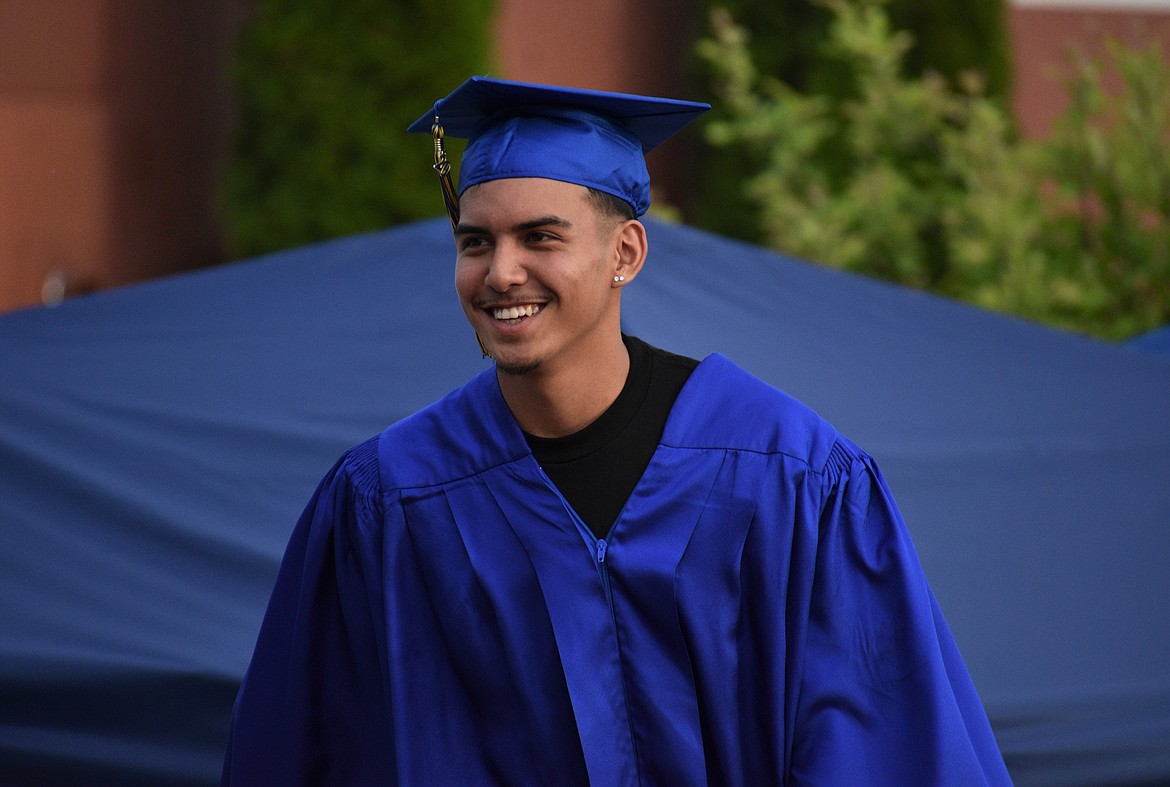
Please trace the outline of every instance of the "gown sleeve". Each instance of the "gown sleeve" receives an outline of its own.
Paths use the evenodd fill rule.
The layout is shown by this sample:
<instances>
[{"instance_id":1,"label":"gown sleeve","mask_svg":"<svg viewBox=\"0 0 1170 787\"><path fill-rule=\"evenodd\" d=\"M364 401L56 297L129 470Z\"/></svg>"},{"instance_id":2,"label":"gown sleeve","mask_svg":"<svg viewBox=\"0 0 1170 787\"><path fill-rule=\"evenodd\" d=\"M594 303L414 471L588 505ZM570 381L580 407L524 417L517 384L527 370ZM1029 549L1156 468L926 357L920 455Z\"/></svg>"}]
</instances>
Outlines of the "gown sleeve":
<instances>
[{"instance_id":1,"label":"gown sleeve","mask_svg":"<svg viewBox=\"0 0 1170 787\"><path fill-rule=\"evenodd\" d=\"M379 645L380 615L375 600L377 544L371 543L380 520L376 480L376 452L366 444L346 455L323 479L296 526L285 553L250 663L236 700L222 774L222 785L272 785L394 784L394 767L384 679L384 649Z\"/></svg>"},{"instance_id":2,"label":"gown sleeve","mask_svg":"<svg viewBox=\"0 0 1170 787\"><path fill-rule=\"evenodd\" d=\"M918 560L905 525L879 470L870 458L852 449L826 476L826 504L821 508L797 711L792 766L793 781L798 784L962 785L1011 784L981 703Z\"/></svg>"}]
</instances>

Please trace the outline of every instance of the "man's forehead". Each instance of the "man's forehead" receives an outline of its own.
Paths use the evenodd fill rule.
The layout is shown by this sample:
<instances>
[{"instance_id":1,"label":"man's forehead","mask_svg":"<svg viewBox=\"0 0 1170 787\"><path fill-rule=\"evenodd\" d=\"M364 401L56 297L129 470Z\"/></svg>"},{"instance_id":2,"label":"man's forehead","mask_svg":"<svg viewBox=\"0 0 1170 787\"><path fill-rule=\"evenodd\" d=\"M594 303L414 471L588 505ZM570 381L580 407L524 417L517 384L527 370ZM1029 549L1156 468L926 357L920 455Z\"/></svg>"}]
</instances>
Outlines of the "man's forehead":
<instances>
[{"instance_id":1,"label":"man's forehead","mask_svg":"<svg viewBox=\"0 0 1170 787\"><path fill-rule=\"evenodd\" d=\"M464 194L461 202L462 210L456 234L481 233L493 234L520 233L543 227L574 233L598 225L599 218L596 206L589 198L588 190L575 184L537 178L493 180L470 188Z\"/></svg>"},{"instance_id":2,"label":"man's forehead","mask_svg":"<svg viewBox=\"0 0 1170 787\"><path fill-rule=\"evenodd\" d=\"M546 212L554 205L567 207L575 210L589 208L589 189L578 184L546 178L526 177L522 178L504 178L483 182L467 188L462 197L461 203L466 211L478 208L511 208L517 210L527 209L531 205L543 206Z\"/></svg>"}]
</instances>

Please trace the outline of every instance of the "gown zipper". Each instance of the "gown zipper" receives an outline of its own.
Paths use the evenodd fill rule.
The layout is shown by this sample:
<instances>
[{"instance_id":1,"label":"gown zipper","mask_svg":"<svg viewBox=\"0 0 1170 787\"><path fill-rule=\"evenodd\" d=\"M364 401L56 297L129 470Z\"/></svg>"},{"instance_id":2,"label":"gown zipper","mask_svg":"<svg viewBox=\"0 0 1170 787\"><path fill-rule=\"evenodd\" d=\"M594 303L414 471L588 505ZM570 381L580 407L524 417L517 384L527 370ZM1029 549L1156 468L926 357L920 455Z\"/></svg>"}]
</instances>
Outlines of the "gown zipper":
<instances>
[{"instance_id":1,"label":"gown zipper","mask_svg":"<svg viewBox=\"0 0 1170 787\"><path fill-rule=\"evenodd\" d=\"M616 627L616 618L613 606L608 568L605 562L608 545L605 539L598 539L596 543L596 561L607 603L609 607L614 624Z\"/></svg>"},{"instance_id":2,"label":"gown zipper","mask_svg":"<svg viewBox=\"0 0 1170 787\"><path fill-rule=\"evenodd\" d=\"M593 558L601 581L605 599L610 615L611 623L616 636L617 626L617 618L612 596L611 583L606 559L608 551L608 541L604 538L597 538L583 521L541 467L540 472L544 482L558 497L574 522L586 544L592 548ZM633 751L633 766L636 774L638 770L637 761L637 747L632 718L630 714L629 692L626 683L625 667L620 665L623 660L619 651L619 668L622 685L623 702L625 709L627 726Z\"/></svg>"}]
</instances>

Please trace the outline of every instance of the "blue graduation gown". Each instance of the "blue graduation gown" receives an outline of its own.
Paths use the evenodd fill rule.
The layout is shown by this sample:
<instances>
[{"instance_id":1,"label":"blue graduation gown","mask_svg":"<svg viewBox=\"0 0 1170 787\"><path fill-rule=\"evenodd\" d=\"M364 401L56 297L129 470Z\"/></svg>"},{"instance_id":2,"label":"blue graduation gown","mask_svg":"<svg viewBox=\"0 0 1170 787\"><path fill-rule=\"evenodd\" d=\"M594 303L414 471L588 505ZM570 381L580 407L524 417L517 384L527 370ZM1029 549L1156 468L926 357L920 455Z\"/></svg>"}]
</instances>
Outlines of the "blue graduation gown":
<instances>
[{"instance_id":1,"label":"blue graduation gown","mask_svg":"<svg viewBox=\"0 0 1170 787\"><path fill-rule=\"evenodd\" d=\"M926 580L887 486L873 461L800 403L713 354L696 368L674 405L657 451L606 539L596 540L542 472L504 401L492 370L345 454L321 484L292 536L234 712L224 771L224 784L538 785L1003 784L1009 780L982 706Z\"/></svg>"}]
</instances>

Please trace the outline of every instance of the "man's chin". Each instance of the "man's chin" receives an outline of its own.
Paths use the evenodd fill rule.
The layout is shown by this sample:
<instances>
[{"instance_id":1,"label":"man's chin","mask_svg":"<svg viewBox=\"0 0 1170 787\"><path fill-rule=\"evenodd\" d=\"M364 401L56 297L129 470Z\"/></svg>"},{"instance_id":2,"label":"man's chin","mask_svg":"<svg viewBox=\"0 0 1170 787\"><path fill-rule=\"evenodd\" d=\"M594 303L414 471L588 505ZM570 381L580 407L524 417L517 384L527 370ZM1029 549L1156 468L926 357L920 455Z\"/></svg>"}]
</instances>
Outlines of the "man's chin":
<instances>
[{"instance_id":1,"label":"man's chin","mask_svg":"<svg viewBox=\"0 0 1170 787\"><path fill-rule=\"evenodd\" d=\"M500 372L512 376L524 376L534 371L540 367L541 363L539 359L534 360L512 361L501 360L497 358L495 362L496 369Z\"/></svg>"},{"instance_id":2,"label":"man's chin","mask_svg":"<svg viewBox=\"0 0 1170 787\"><path fill-rule=\"evenodd\" d=\"M543 355L534 348L528 347L521 343L493 342L489 345L489 352L499 372L511 376L522 376L530 374L541 366Z\"/></svg>"}]
</instances>

